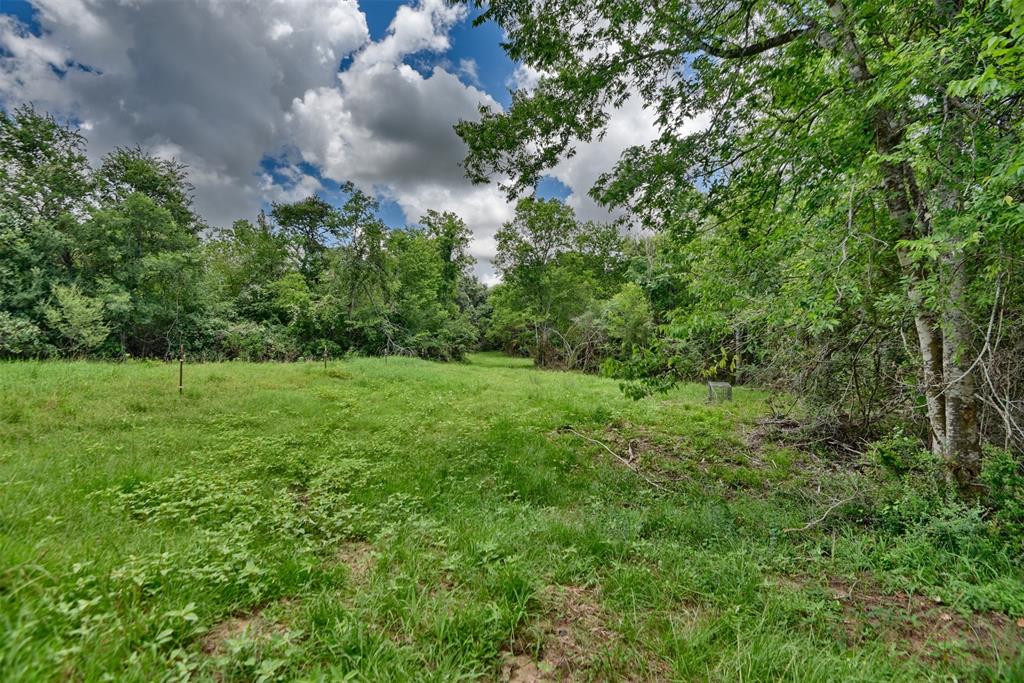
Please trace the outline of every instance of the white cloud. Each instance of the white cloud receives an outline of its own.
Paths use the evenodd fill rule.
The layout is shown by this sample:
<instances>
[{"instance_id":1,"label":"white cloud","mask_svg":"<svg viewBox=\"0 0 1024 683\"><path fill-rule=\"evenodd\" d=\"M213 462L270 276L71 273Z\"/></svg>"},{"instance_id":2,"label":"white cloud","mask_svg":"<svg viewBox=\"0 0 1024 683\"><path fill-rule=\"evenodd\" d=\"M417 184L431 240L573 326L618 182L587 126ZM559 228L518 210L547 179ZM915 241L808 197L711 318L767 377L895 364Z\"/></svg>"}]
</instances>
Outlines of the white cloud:
<instances>
[{"instance_id":1,"label":"white cloud","mask_svg":"<svg viewBox=\"0 0 1024 683\"><path fill-rule=\"evenodd\" d=\"M354 0L224 0L104 2L85 0L34 0L43 32L39 37L27 34L9 17L0 16L0 44L8 54L0 59L0 101L9 106L31 101L39 108L88 123L89 153L95 159L119 145L140 144L149 149L175 149L177 158L187 164L196 190L197 209L212 223L223 225L242 215L252 215L265 195L257 173L262 155L275 153L288 139L284 118L294 98L309 89L334 82L339 61L365 45L370 38L365 19Z\"/></svg>"},{"instance_id":2,"label":"white cloud","mask_svg":"<svg viewBox=\"0 0 1024 683\"><path fill-rule=\"evenodd\" d=\"M587 193L601 174L613 168L624 150L631 146L647 144L658 135L655 113L644 107L641 97L634 95L610 115L606 133L602 139L576 145L576 154L562 161L548 173L570 188L572 192L565 200L582 220L606 221L616 216L594 202Z\"/></svg>"},{"instance_id":3,"label":"white cloud","mask_svg":"<svg viewBox=\"0 0 1024 683\"><path fill-rule=\"evenodd\" d=\"M480 80L478 70L478 66L475 60L471 58L463 58L459 60L458 71L470 84L480 87Z\"/></svg>"},{"instance_id":4,"label":"white cloud","mask_svg":"<svg viewBox=\"0 0 1024 683\"><path fill-rule=\"evenodd\" d=\"M450 47L448 30L452 25L466 17L468 11L464 5L450 5L444 0L421 0L418 6L400 5L390 26L388 35L383 39L368 46L357 58L358 65L368 67L379 63L394 64L407 55L422 51L443 52Z\"/></svg>"},{"instance_id":5,"label":"white cloud","mask_svg":"<svg viewBox=\"0 0 1024 683\"><path fill-rule=\"evenodd\" d=\"M467 150L452 126L459 119L476 117L479 104L501 109L489 95L475 86L467 86L454 74L438 66L427 76L401 61L405 55L426 50L442 52L448 49L448 30L465 16L465 8L432 0L415 7L402 6L391 25L387 36L358 53L349 69L339 75L336 85L311 89L294 100L287 121L303 159L320 167L324 175L334 180L352 180L365 191L382 193L397 203L412 223L430 208L457 212L475 233L472 249L479 262L478 273L488 273L494 253L493 234L512 214L512 209L496 186L471 186L459 165Z\"/></svg>"},{"instance_id":6,"label":"white cloud","mask_svg":"<svg viewBox=\"0 0 1024 683\"><path fill-rule=\"evenodd\" d=\"M442 54L450 48L450 27L467 17L467 7L438 0L422 0L417 6L399 6L386 36L371 43L365 19L354 0L225 0L102 2L87 0L35 0L44 34L36 37L19 30L13 19L0 16L0 43L9 55L0 59L0 99L7 104L34 101L38 107L86 122L93 159L119 145L139 143L160 156L172 156L188 164L199 211L214 225L225 225L239 217L254 214L261 201L291 201L323 188L320 180L297 169L298 157L321 167L323 176L334 181L352 180L364 189L394 199L413 222L429 208L458 212L474 230L473 252L481 258L480 273L489 272L494 251L493 234L512 210L496 187L469 185L459 165L466 149L451 127L460 119L475 117L478 104L501 107L479 87L475 61L463 59L456 71L439 67L424 75L402 61L421 51ZM259 171L262 157L295 149L273 175ZM348 55L353 58L346 71L338 73L339 61ZM50 66L68 70L62 78Z\"/></svg>"},{"instance_id":7,"label":"white cloud","mask_svg":"<svg viewBox=\"0 0 1024 683\"><path fill-rule=\"evenodd\" d=\"M458 212L474 231L471 252L479 259L478 274L493 278L494 234L514 210L497 186L473 186L465 179L460 164L467 149L451 127L460 119L475 119L480 104L499 110L501 106L480 87L478 65L470 58L423 73L404 62L423 51L442 56L450 47L450 29L468 17L466 5L430 0L399 7L385 37L371 42L365 18L354 0L35 0L43 35L29 35L11 18L0 14L0 103L9 106L26 102L79 121L90 139L89 154L95 159L119 145L137 144L188 164L199 212L214 225L226 225L236 218L253 215L262 201L292 201L324 188L320 180L297 167L299 159L315 164L330 181L352 180L363 189L394 199L412 223L429 208ZM599 174L612 167L626 147L647 142L655 136L654 117L633 97L613 114L604 140L578 145L576 154L550 172L572 190L567 200L583 218L603 219L609 216L585 195ZM532 90L542 74L520 65L510 79L511 86ZM280 158L282 150L289 150L273 175L261 172L260 161L266 154ZM340 61L352 57L345 71L338 73Z\"/></svg>"}]
</instances>

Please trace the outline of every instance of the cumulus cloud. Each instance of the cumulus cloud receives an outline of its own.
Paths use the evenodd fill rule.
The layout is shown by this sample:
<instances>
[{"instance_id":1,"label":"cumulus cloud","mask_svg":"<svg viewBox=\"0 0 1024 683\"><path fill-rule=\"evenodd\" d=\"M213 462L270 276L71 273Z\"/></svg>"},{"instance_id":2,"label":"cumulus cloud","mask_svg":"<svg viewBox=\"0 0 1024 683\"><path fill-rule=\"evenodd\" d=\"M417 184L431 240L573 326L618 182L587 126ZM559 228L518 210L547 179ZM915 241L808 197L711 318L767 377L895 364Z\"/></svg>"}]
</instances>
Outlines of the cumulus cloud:
<instances>
[{"instance_id":1,"label":"cumulus cloud","mask_svg":"<svg viewBox=\"0 0 1024 683\"><path fill-rule=\"evenodd\" d=\"M285 116L294 98L312 87L333 81L340 60L366 45L370 37L364 17L354 0L295 0L268 2L253 0L174 2L143 0L129 3L82 0L34 0L43 34L33 36L10 17L0 17L0 44L7 55L0 58L0 99L6 107L25 102L80 122L90 141L89 154L97 157L119 145L140 144L149 149L175 150L175 155L189 166L196 189L197 209L213 224L223 224L240 215L253 213L267 193L258 174L261 157L286 142Z\"/></svg>"},{"instance_id":2,"label":"cumulus cloud","mask_svg":"<svg viewBox=\"0 0 1024 683\"><path fill-rule=\"evenodd\" d=\"M320 166L324 175L335 180L350 179L364 190L392 198L413 222L429 208L454 211L465 219L475 234L472 249L481 274L488 272L494 253L493 236L502 223L510 218L513 211L498 188L470 186L459 164L467 150L454 131L453 124L460 119L476 117L479 104L500 110L500 105L485 91L462 82L457 75L437 65L427 76L402 61L409 55L425 51L443 53L449 48L448 33L453 24L465 18L465 6L451 6L441 0L426 0L416 7L401 6L385 37L361 50L333 86L313 88L294 100L287 121L304 161Z\"/></svg>"},{"instance_id":3,"label":"cumulus cloud","mask_svg":"<svg viewBox=\"0 0 1024 683\"><path fill-rule=\"evenodd\" d=\"M131 0L34 0L42 34L32 35L13 18L0 14L0 104L8 107L27 102L78 122L90 140L89 152L95 159L119 145L138 144L162 156L173 156L189 166L199 212L213 225L226 225L238 217L253 215L263 201L292 201L347 179L367 191L395 201L411 222L431 208L458 212L473 230L472 254L478 259L478 275L493 280L494 233L514 212L497 186L471 186L459 165L467 150L452 128L455 121L476 118L480 104L500 111L501 105L481 88L477 63L470 57L448 62L451 27L468 19L466 5L430 0L399 6L385 35L374 42L356 0ZM647 142L655 136L654 117L633 97L613 114L605 139L577 146L577 153L550 172L572 190L567 200L584 219L605 220L610 216L586 196L597 175L611 167L626 147ZM510 77L510 87L534 88L541 73L520 65ZM267 155L276 159L272 175L260 167ZM433 57L437 66L424 69L422 56Z\"/></svg>"},{"instance_id":4,"label":"cumulus cloud","mask_svg":"<svg viewBox=\"0 0 1024 683\"><path fill-rule=\"evenodd\" d=\"M160 156L173 156L189 166L199 212L213 225L223 225L240 216L252 215L263 201L291 201L324 188L319 177L299 171L300 159L319 167L323 178L338 182L350 179L365 190L395 200L412 221L431 208L458 212L474 230L473 252L481 259L480 274L489 272L494 233L512 210L496 188L470 186L459 165L466 149L451 127L458 119L475 117L478 104L501 108L479 85L475 61L462 58L455 72L439 66L424 74L402 61L421 52L443 55L450 47L451 26L466 19L467 7L434 0L399 6L385 37L371 42L365 18L355 0L196 0L190 3L143 0L128 3L93 0L34 0L42 32L34 36L12 18L0 14L0 101L6 107L28 102L78 122L90 139L89 152L95 159L119 145L138 143ZM273 175L260 169L265 156L278 160Z\"/></svg>"}]
</instances>

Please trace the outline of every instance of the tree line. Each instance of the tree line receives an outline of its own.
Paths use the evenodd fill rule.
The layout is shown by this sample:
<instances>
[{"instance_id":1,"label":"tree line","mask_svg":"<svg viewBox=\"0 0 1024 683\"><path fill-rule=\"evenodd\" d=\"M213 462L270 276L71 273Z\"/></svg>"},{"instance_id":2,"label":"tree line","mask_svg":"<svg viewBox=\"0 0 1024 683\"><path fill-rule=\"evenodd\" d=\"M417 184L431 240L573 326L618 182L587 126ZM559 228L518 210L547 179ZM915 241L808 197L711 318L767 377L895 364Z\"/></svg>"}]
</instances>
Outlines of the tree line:
<instances>
[{"instance_id":1,"label":"tree line","mask_svg":"<svg viewBox=\"0 0 1024 683\"><path fill-rule=\"evenodd\" d=\"M496 266L503 282L489 290L473 275L469 227L454 213L428 210L414 226L391 230L378 218L378 201L348 182L340 188L346 199L339 208L314 195L292 203L274 203L253 221L237 220L228 228L210 228L194 210L186 168L175 161L153 157L137 147L116 149L92 169L85 156L86 139L77 130L31 108L0 114L0 276L0 355L7 357L171 357L184 344L191 355L212 359L279 360L352 352L374 355L400 354L455 361L475 347L533 356L544 367L596 371L610 369L609 361L624 361L649 341L655 319L646 289L637 284L651 245L625 236L617 224L582 223L565 203L528 196L517 202L514 218L498 231Z\"/></svg>"},{"instance_id":2,"label":"tree line","mask_svg":"<svg viewBox=\"0 0 1024 683\"><path fill-rule=\"evenodd\" d=\"M472 276L468 226L453 213L428 211L416 226L390 231L376 215L377 200L348 183L341 188L347 200L337 208L315 195L292 203L274 204L254 222L240 219L224 230L207 226L194 210L185 167L174 161L156 158L137 148L116 149L91 169L84 152L85 140L78 131L28 107L0 115L0 353L7 357L168 357L185 343L190 353L210 358L289 359L326 353L401 353L441 359L459 358L477 342L486 304L486 289Z\"/></svg>"}]
</instances>

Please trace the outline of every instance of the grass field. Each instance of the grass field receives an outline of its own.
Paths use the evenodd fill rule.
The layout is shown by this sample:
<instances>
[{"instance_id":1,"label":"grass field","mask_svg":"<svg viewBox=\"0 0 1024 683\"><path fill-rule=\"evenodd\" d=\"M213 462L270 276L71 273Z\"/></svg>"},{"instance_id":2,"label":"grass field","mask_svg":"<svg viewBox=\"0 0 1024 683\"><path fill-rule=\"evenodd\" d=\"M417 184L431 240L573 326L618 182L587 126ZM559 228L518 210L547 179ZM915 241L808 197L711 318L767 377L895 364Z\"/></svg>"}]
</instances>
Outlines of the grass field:
<instances>
[{"instance_id":1,"label":"grass field","mask_svg":"<svg viewBox=\"0 0 1024 683\"><path fill-rule=\"evenodd\" d=\"M465 364L437 364L401 358L289 364L214 364L187 366L185 396L178 397L176 364L10 363L0 367L0 680L620 680L1020 680L1024 675L1024 576L1013 560L965 546L954 529L899 534L864 522L855 503L828 506L857 488L858 475L752 438L755 420L767 412L763 393L738 388L735 402L709 406L697 385L634 403L610 379L535 370L526 362L481 353Z\"/></svg>"}]
</instances>

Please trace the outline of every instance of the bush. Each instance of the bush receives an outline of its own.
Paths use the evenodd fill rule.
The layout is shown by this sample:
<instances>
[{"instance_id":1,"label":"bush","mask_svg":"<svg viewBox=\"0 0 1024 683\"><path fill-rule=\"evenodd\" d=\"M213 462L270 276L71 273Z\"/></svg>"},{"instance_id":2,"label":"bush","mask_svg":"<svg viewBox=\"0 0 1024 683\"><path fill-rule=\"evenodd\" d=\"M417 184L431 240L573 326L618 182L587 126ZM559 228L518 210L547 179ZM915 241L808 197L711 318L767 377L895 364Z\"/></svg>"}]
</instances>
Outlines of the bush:
<instances>
[{"instance_id":1,"label":"bush","mask_svg":"<svg viewBox=\"0 0 1024 683\"><path fill-rule=\"evenodd\" d=\"M987 447L981 475L981 479L987 491L987 502L991 510L991 521L994 531L1000 535L1012 539L1024 550L1024 463L1019 456L1008 450Z\"/></svg>"},{"instance_id":2,"label":"bush","mask_svg":"<svg viewBox=\"0 0 1024 683\"><path fill-rule=\"evenodd\" d=\"M245 320L229 324L220 340L220 350L226 357L249 361L259 361L278 360L291 361L302 355L301 349L283 326L256 323Z\"/></svg>"},{"instance_id":3,"label":"bush","mask_svg":"<svg viewBox=\"0 0 1024 683\"><path fill-rule=\"evenodd\" d=\"M887 436L872 443L867 452L870 461L882 467L892 475L902 475L912 472L924 473L929 472L937 472L939 464L937 458L931 453L921 447L921 442L916 438L906 435L901 428L897 428Z\"/></svg>"},{"instance_id":4,"label":"bush","mask_svg":"<svg viewBox=\"0 0 1024 683\"><path fill-rule=\"evenodd\" d=\"M1024 552L1024 464L1019 456L1007 450L987 447L980 479L986 491L984 498L972 503L963 500L943 475L942 464L938 457L921 448L918 441L897 430L868 448L868 456L878 467L869 499L874 519L880 527L892 533L921 538L931 546L954 552L968 552L968 548L979 544L1002 548L1017 554Z\"/></svg>"},{"instance_id":5,"label":"bush","mask_svg":"<svg viewBox=\"0 0 1024 683\"><path fill-rule=\"evenodd\" d=\"M0 357L25 357L43 355L47 355L54 349L45 343L42 332L39 327L30 321L12 315L4 311L0 311Z\"/></svg>"},{"instance_id":6,"label":"bush","mask_svg":"<svg viewBox=\"0 0 1024 683\"><path fill-rule=\"evenodd\" d=\"M87 353L99 347L107 338L110 333L110 326L104 319L104 304L102 300L86 296L74 285L69 286L55 285L53 289L54 301L45 309L46 319L50 326L61 335L63 344L71 354Z\"/></svg>"}]
</instances>

